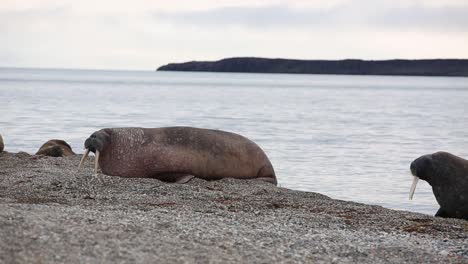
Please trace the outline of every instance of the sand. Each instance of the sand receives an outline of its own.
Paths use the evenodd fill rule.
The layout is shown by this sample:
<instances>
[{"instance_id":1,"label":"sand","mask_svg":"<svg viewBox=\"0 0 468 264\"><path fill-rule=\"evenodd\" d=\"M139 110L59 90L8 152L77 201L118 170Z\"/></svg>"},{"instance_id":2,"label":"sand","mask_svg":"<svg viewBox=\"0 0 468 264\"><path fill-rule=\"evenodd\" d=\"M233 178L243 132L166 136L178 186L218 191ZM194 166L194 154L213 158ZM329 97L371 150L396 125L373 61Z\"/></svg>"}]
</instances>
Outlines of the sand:
<instances>
[{"instance_id":1,"label":"sand","mask_svg":"<svg viewBox=\"0 0 468 264\"><path fill-rule=\"evenodd\" d=\"M25 153L4 153L0 154L0 263L240 263L409 263L468 263L468 221L456 219L444 219L416 213L386 209L382 207L332 199L318 193L295 191L252 180L240 180L228 179L210 182L196 179L186 184L171 184L152 179L132 179L102 175L102 182L92 176L92 159L85 164L86 168L78 173L77 168L81 156L58 158L31 156Z\"/></svg>"}]
</instances>

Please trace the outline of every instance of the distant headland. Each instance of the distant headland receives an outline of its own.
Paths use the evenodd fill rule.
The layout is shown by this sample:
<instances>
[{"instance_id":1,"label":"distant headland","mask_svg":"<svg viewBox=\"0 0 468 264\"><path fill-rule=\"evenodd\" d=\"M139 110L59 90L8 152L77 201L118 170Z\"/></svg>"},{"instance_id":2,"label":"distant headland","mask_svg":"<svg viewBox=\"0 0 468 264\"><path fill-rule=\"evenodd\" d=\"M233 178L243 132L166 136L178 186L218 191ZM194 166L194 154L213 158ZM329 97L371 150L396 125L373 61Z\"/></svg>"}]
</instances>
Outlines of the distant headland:
<instances>
[{"instance_id":1,"label":"distant headland","mask_svg":"<svg viewBox=\"0 0 468 264\"><path fill-rule=\"evenodd\" d=\"M172 63L159 67L156 71L186 71L209 72L232 72L255 73L286 73L309 74L338 74L361 75L400 75L423 76L468 76L468 59L432 59L410 60L397 59L393 60L359 60L355 59L339 60L309 60L277 59L246 57L239 57L235 58L228 58L217 61L194 61L182 63Z\"/></svg>"}]
</instances>

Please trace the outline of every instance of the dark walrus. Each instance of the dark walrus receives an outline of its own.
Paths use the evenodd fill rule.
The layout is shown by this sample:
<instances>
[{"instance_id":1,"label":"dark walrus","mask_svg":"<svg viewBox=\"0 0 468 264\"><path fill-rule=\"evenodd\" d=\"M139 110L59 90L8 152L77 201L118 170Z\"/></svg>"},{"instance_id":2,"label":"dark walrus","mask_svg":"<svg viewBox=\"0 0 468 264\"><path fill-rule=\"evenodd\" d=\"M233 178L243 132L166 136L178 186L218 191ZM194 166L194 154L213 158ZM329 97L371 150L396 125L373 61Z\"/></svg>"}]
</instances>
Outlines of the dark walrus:
<instances>
[{"instance_id":1,"label":"dark walrus","mask_svg":"<svg viewBox=\"0 0 468 264\"><path fill-rule=\"evenodd\" d=\"M274 170L267 156L259 146L250 140L240 135L224 131L187 127L165 127L163 128L106 128L93 133L85 142L86 151L80 163L80 168L90 151L96 153L95 173L99 165L104 174L117 176L155 178L163 181L184 183L196 177L208 180L215 180L223 178L254 179L266 181L276 185L277 181Z\"/></svg>"},{"instance_id":2,"label":"dark walrus","mask_svg":"<svg viewBox=\"0 0 468 264\"><path fill-rule=\"evenodd\" d=\"M57 139L52 139L43 144L36 153L35 155L41 155L55 157L59 157L66 156L75 155L71 147L68 143L63 140Z\"/></svg>"},{"instance_id":3,"label":"dark walrus","mask_svg":"<svg viewBox=\"0 0 468 264\"><path fill-rule=\"evenodd\" d=\"M418 179L422 179L428 182L432 187L436 199L440 206L440 208L435 216L455 218L459 218L468 220L468 160L459 157L446 152L437 152L437 153L421 156L412 162L410 168L414 178L413 184L410 191L410 200L412 198Z\"/></svg>"},{"instance_id":4,"label":"dark walrus","mask_svg":"<svg viewBox=\"0 0 468 264\"><path fill-rule=\"evenodd\" d=\"M4 144L2 136L0 134L0 152L2 152L4 148Z\"/></svg>"}]
</instances>

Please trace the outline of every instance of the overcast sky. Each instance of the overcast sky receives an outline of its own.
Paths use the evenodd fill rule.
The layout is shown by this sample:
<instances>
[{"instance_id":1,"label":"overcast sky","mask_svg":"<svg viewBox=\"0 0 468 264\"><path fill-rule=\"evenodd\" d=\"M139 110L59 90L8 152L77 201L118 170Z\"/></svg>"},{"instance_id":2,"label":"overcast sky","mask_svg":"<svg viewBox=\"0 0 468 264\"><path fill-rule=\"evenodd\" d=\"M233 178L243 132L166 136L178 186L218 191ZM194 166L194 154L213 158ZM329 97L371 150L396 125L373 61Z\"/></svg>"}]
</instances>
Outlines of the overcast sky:
<instances>
[{"instance_id":1,"label":"overcast sky","mask_svg":"<svg viewBox=\"0 0 468 264\"><path fill-rule=\"evenodd\" d=\"M78 68L111 69L153 69L166 63L196 60L215 60L228 57L246 56L307 59L343 59L347 58L378 59L406 58L410 59L429 58L468 58L468 0L462 0L292 0L288 1L238 0L229 1L203 0L182 1L174 0L133 0L129 1L107 0L0 0L0 66L13 67Z\"/></svg>"}]
</instances>

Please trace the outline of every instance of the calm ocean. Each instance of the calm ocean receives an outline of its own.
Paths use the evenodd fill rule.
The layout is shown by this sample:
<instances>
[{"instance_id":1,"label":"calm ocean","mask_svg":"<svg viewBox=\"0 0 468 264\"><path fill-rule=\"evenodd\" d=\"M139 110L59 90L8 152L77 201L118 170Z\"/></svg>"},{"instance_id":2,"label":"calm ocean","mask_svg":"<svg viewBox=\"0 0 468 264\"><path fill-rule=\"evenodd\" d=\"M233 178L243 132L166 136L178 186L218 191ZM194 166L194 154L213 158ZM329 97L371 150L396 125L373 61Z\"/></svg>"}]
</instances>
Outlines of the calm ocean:
<instances>
[{"instance_id":1,"label":"calm ocean","mask_svg":"<svg viewBox=\"0 0 468 264\"><path fill-rule=\"evenodd\" d=\"M46 140L54 138L63 139L70 143L76 152L82 153L84 140L93 132L104 127L139 126L143 127L192 126L232 131L248 137L258 143L270 158L277 173L280 186L300 190L318 192L334 198L381 205L385 207L434 214L438 208L429 185L420 181L413 201L407 199L412 179L409 172L409 163L418 156L442 150L468 158L468 78L311 75L155 72L131 71L52 70L0 68L0 133L4 139L7 152L25 151L33 154Z\"/></svg>"}]
</instances>

